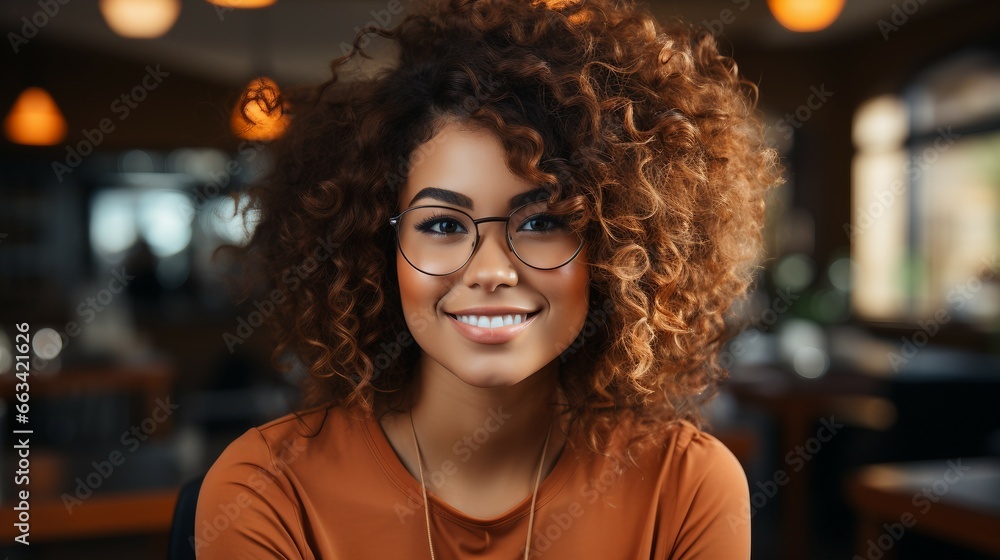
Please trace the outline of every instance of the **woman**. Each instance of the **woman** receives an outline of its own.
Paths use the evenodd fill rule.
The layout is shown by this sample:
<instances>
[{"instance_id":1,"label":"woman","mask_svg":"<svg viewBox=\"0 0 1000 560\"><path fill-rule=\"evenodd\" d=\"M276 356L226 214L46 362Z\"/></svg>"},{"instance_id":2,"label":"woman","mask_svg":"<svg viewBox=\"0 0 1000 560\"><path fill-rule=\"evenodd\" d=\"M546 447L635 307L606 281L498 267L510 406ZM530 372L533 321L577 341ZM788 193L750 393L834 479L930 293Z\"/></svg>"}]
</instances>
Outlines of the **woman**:
<instances>
[{"instance_id":1,"label":"woman","mask_svg":"<svg viewBox=\"0 0 1000 560\"><path fill-rule=\"evenodd\" d=\"M723 445L700 429L699 408L725 373L715 358L726 337L724 314L749 285L759 246L766 188L776 181L775 161L754 115L755 88L737 76L735 63L718 53L712 36L677 25L665 28L631 1L586 0L558 5L522 0L453 0L420 8L392 29L363 29L349 54L332 62L333 78L304 98L286 101L294 116L289 131L275 146L275 168L253 191L260 220L246 251L263 273L274 309L275 365L285 367L289 354L308 371L300 410L249 431L231 444L208 472L199 498L194 545L199 558L384 558L749 559L748 485L739 463ZM356 55L368 32L391 38L400 49L397 63L375 75L340 87L336 70Z\"/></svg>"}]
</instances>

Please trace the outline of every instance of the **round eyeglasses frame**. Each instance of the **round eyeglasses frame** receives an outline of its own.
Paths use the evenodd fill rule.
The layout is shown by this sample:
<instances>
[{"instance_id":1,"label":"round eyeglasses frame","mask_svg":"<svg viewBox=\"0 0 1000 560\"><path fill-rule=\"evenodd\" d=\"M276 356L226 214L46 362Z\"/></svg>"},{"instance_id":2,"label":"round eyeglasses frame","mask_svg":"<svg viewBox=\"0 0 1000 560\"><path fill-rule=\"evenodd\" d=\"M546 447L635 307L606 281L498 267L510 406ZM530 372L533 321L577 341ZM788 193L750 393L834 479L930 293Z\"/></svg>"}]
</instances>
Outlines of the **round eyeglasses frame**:
<instances>
[{"instance_id":1,"label":"round eyeglasses frame","mask_svg":"<svg viewBox=\"0 0 1000 560\"><path fill-rule=\"evenodd\" d=\"M398 215L388 220L396 232L397 246L408 264L422 273L434 276L446 276L452 274L461 269L471 260L479 246L479 242L481 238L478 227L480 223L491 222L504 222L504 229L507 245L511 252L525 265L538 270L554 270L566 265L573 261L583 248L584 242L582 236L579 245L573 255L564 262L556 266L544 268L534 266L524 261L513 247L509 229L509 220L519 211L536 203L532 202L515 208L507 217L495 216L475 219L466 212L450 207L435 205L419 206L407 209ZM403 215L411 211L426 208L438 208L463 214L472 222L476 231L476 238L469 256L460 266L449 272L436 274L427 272L414 265L402 250L401 246L399 226Z\"/></svg>"}]
</instances>

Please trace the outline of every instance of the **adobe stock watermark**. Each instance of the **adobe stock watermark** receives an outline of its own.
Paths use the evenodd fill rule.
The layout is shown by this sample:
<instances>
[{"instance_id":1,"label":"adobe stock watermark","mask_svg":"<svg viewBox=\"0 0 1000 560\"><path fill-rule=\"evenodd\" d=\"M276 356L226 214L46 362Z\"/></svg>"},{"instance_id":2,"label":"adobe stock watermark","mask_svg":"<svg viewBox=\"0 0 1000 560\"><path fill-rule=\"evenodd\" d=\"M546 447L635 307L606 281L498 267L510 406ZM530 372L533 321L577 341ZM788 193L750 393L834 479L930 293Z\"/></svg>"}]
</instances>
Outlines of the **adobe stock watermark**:
<instances>
[{"instance_id":1,"label":"adobe stock watermark","mask_svg":"<svg viewBox=\"0 0 1000 560\"><path fill-rule=\"evenodd\" d=\"M891 8L891 13L888 20L880 19L877 22L877 26L883 37L884 41L888 41L890 33L896 32L909 21L910 16L914 15L927 0L904 0L899 4L893 4Z\"/></svg>"},{"instance_id":2,"label":"adobe stock watermark","mask_svg":"<svg viewBox=\"0 0 1000 560\"><path fill-rule=\"evenodd\" d=\"M254 141L243 141L237 147L237 157L228 160L222 169L209 172L210 181L194 190L193 205L181 204L179 209L185 220L190 221L193 217L195 208L200 209L203 204L219 196L229 185L233 177L242 174L245 169L244 163L240 162L241 157L248 163L254 161L266 147L265 143Z\"/></svg>"},{"instance_id":3,"label":"adobe stock watermark","mask_svg":"<svg viewBox=\"0 0 1000 560\"><path fill-rule=\"evenodd\" d=\"M931 318L917 321L918 329L911 336L900 336L901 346L898 352L889 352L885 355L894 372L898 373L902 367L917 355L919 351L929 343L932 338L940 332L942 326L950 322L951 318L948 308L942 307L937 309ZM983 287L983 282L996 278L1000 272L1000 261L995 253L991 258L982 258L983 272L977 275L970 276L966 281L953 287L946 296L946 300L956 312L963 310L975 297Z\"/></svg>"},{"instance_id":4,"label":"adobe stock watermark","mask_svg":"<svg viewBox=\"0 0 1000 560\"><path fill-rule=\"evenodd\" d=\"M37 351L32 366L40 370L47 366L48 362L42 355L51 357L65 351L71 339L81 335L84 327L94 321L98 315L111 305L116 296L124 291L135 276L127 274L125 267L110 271L111 276L105 287L84 298L75 309L83 324L74 319L67 322L62 331L56 331L60 339L60 348L53 348L49 346L54 344L54 339Z\"/></svg>"},{"instance_id":5,"label":"adobe stock watermark","mask_svg":"<svg viewBox=\"0 0 1000 560\"><path fill-rule=\"evenodd\" d=\"M856 236L869 230L877 219L881 218L896 201L906 190L908 182L904 179L897 179L887 187L876 192L873 196L873 200L865 206L858 208L854 224L848 223L843 224L843 229L852 242L856 240ZM939 127L934 141L917 156L906 162L903 167L904 176L908 175L910 181L918 179L937 161L941 154L948 150L963 135L952 132L950 127Z\"/></svg>"},{"instance_id":6,"label":"adobe stock watermark","mask_svg":"<svg viewBox=\"0 0 1000 560\"><path fill-rule=\"evenodd\" d=\"M359 26L354 26L353 29L356 35L366 28L371 27L380 26L386 29L396 16L403 12L404 8L400 0L390 0L384 9L377 10L373 9L369 12L372 18L366 24ZM342 55L347 56L354 48L352 44L343 41L339 44ZM367 47L371 40L371 34L365 34L359 43L359 47L363 49Z\"/></svg>"},{"instance_id":7,"label":"adobe stock watermark","mask_svg":"<svg viewBox=\"0 0 1000 560\"><path fill-rule=\"evenodd\" d=\"M454 443L451 451L457 458L457 462L450 459L443 460L439 466L425 473L425 478L429 479L429 486L439 488L445 484L449 478L455 475L460 469L461 464L467 463L480 448L488 442L492 435L501 429L505 423L513 415L502 412L502 406L495 409L490 408L483 423L469 434L465 435ZM411 492L405 505L398 502L394 505L394 510L400 523L405 523L407 517L423 509L423 496Z\"/></svg>"},{"instance_id":8,"label":"adobe stock watermark","mask_svg":"<svg viewBox=\"0 0 1000 560\"><path fill-rule=\"evenodd\" d=\"M372 359L374 368L373 381L379 378L401 356L403 351L414 343L415 339L412 333L421 333L427 329L431 321L436 319L419 309L409 314L407 321L410 328L397 333L395 339L391 341L384 341L379 344L379 351ZM588 311L587 319L573 342L560 351L560 363L566 363L571 355L583 347L587 339L597 333L599 328L606 324L610 316L614 314L614 304L612 300L606 298L601 308ZM449 300L454 295L446 295L442 300L441 308L446 308ZM351 375L351 380L355 383L359 383L363 377L356 373Z\"/></svg>"},{"instance_id":9,"label":"adobe stock watermark","mask_svg":"<svg viewBox=\"0 0 1000 560\"><path fill-rule=\"evenodd\" d=\"M579 500L572 501L560 511L552 511L547 518L538 518L539 523L532 533L532 540L528 558L538 558L551 549L556 542L569 533L576 520L582 518L587 512L586 506L592 506L624 477L625 472L633 465L627 461L626 450L619 450L614 454L609 456L605 462L605 466L597 476L592 478L579 488Z\"/></svg>"},{"instance_id":10,"label":"adobe stock watermark","mask_svg":"<svg viewBox=\"0 0 1000 560\"><path fill-rule=\"evenodd\" d=\"M952 461L947 461L948 468L941 477L914 494L911 500L911 504L916 510L916 514L912 511L903 512L897 521L883 523L882 527L884 532L874 539L868 539L864 557L855 553L851 560L879 560L894 547L897 542L905 536L907 530L916 525L920 518L915 514L924 515L930 511L934 504L939 502L942 497L970 471L972 467L961 465L961 457Z\"/></svg>"},{"instance_id":11,"label":"adobe stock watermark","mask_svg":"<svg viewBox=\"0 0 1000 560\"><path fill-rule=\"evenodd\" d=\"M565 364L571 355L580 350L588 339L593 336L598 332L599 328L604 326L615 312L615 306L613 301L609 298L604 300L600 308L589 310L586 320L583 326L572 343L564 349L562 349L559 357L560 363Z\"/></svg>"},{"instance_id":12,"label":"adobe stock watermark","mask_svg":"<svg viewBox=\"0 0 1000 560\"><path fill-rule=\"evenodd\" d=\"M189 544L196 553L213 544L219 537L221 533L231 528L245 510L253 505L274 483L274 477L262 468L254 468L244 483L228 482L229 487L237 486L241 489L232 500L217 505L218 513L214 511L203 511L199 518L202 522L200 527L196 527L194 535L188 537ZM300 438L296 438L294 443L285 440L281 442L281 451L273 454L273 462L276 468L283 470L292 464L307 448ZM280 446L274 445L275 450Z\"/></svg>"},{"instance_id":13,"label":"adobe stock watermark","mask_svg":"<svg viewBox=\"0 0 1000 560\"><path fill-rule=\"evenodd\" d=\"M388 188L391 193L396 193L406 181L410 170L414 165L418 165L425 158L434 153L438 145L447 139L447 133L436 135L425 143L416 147L407 158L402 153L397 157L398 164L396 168L387 172L386 177ZM477 79L479 87L472 96L465 99L457 112L456 117L460 120L466 119L480 108L485 98L498 90L504 82L490 73Z\"/></svg>"},{"instance_id":14,"label":"adobe stock watermark","mask_svg":"<svg viewBox=\"0 0 1000 560\"><path fill-rule=\"evenodd\" d=\"M45 27L60 13L62 6L68 5L71 0L40 0L36 3L39 9L29 16L25 16L20 19L21 26L19 34L15 32L8 32L7 37L12 49L15 54L19 53L22 46L26 45L29 41L37 36L41 29Z\"/></svg>"},{"instance_id":15,"label":"adobe stock watermark","mask_svg":"<svg viewBox=\"0 0 1000 560\"><path fill-rule=\"evenodd\" d=\"M231 12L246 9L255 9L260 7L260 0L212 0L211 4L220 22L224 22L226 15Z\"/></svg>"},{"instance_id":16,"label":"adobe stock watermark","mask_svg":"<svg viewBox=\"0 0 1000 560\"><path fill-rule=\"evenodd\" d=\"M64 176L69 174L82 163L84 158L93 153L95 149L101 145L107 136L114 132L117 125L111 117L104 117L98 122L96 127L92 129L85 129L81 131L84 139L79 141L75 146L67 145L65 158L61 161L53 161L51 166L54 173L59 182L63 181ZM157 88L170 73L160 70L160 63L155 66L146 65L146 74L140 79L140 83L111 102L109 106L109 111L114 114L119 122L124 121L147 97L149 93Z\"/></svg>"},{"instance_id":17,"label":"adobe stock watermark","mask_svg":"<svg viewBox=\"0 0 1000 560\"><path fill-rule=\"evenodd\" d=\"M299 264L286 269L280 275L283 286L272 289L262 301L255 299L253 303L254 311L249 312L245 318L241 316L236 319L237 325L233 332L225 331L222 335L222 339L231 354L235 352L236 348L250 338L256 330L274 313L276 306L284 303L288 294L298 289L306 278L319 269L320 264L330 259L335 249L340 247L340 243L333 243L329 235L324 239L317 236L315 246L311 254L306 256Z\"/></svg>"},{"instance_id":18,"label":"adobe stock watermark","mask_svg":"<svg viewBox=\"0 0 1000 560\"><path fill-rule=\"evenodd\" d=\"M63 493L61 497L64 506L69 514L74 514L74 509L84 504L113 474L116 468L124 464L130 454L134 453L152 434L156 432L159 426L167 421L180 406L170 402L170 395L165 400L156 398L156 406L149 416L144 418L138 425L134 425L120 435L120 442L125 452L118 449L113 450L105 460L91 462L93 470L85 475L76 477L75 481L77 485L73 494Z\"/></svg>"},{"instance_id":19,"label":"adobe stock watermark","mask_svg":"<svg viewBox=\"0 0 1000 560\"><path fill-rule=\"evenodd\" d=\"M413 311L406 317L407 329L396 333L395 340L388 342L384 341L379 344L380 351L373 358L374 371L371 381L376 380L400 357L403 351L415 342L414 333L419 334L424 332L437 318L435 309L418 309ZM440 300L439 309L446 309L450 307L450 302L456 297L455 292L449 291ZM355 373L349 378L355 383L360 383L362 379L361 374Z\"/></svg>"},{"instance_id":20,"label":"adobe stock watermark","mask_svg":"<svg viewBox=\"0 0 1000 560\"><path fill-rule=\"evenodd\" d=\"M372 377L372 381L378 379L384 371L388 370L391 365L398 359L404 350L413 344L415 340L408 329L398 333L395 340L389 343L383 342L379 344L380 350L373 358L374 373ZM351 376L353 383L360 383L362 377L356 373Z\"/></svg>"},{"instance_id":21,"label":"adobe stock watermark","mask_svg":"<svg viewBox=\"0 0 1000 560\"><path fill-rule=\"evenodd\" d=\"M775 471L770 480L756 481L750 495L749 499L744 505L744 515L737 515L731 512L727 514L726 520L731 530L735 533L739 527L747 523L777 495L781 487L785 486L791 479L788 471L783 468L779 468ZM797 445L784 456L785 465L791 468L791 473L797 473L803 469L809 461L821 451L824 444L830 441L845 426L836 422L833 416L828 419L820 418L820 426L815 435L801 445Z\"/></svg>"},{"instance_id":22,"label":"adobe stock watermark","mask_svg":"<svg viewBox=\"0 0 1000 560\"><path fill-rule=\"evenodd\" d=\"M717 36L722 33L726 25L732 24L736 21L737 15L732 9L726 8L721 10L718 17L710 20L703 20L702 25L713 35ZM730 0L733 4L737 5L737 9L741 12L745 11L750 6L750 0Z\"/></svg>"},{"instance_id":23,"label":"adobe stock watermark","mask_svg":"<svg viewBox=\"0 0 1000 560\"><path fill-rule=\"evenodd\" d=\"M810 94L802 105L798 106L794 111L787 113L775 123L774 128L784 136L786 140L790 140L794 134L794 130L802 127L805 122L811 119L815 112L822 108L836 92L826 90L825 83L818 86L810 86ZM772 140L771 143L776 145L776 141Z\"/></svg>"},{"instance_id":24,"label":"adobe stock watermark","mask_svg":"<svg viewBox=\"0 0 1000 560\"><path fill-rule=\"evenodd\" d=\"M777 297L773 298L770 303L748 327L754 327L746 330L737 338L731 341L719 355L719 364L723 369L728 369L747 351L747 347L752 345L762 334L756 327L768 327L776 323L781 315L788 311L792 305L800 296L791 292L787 286L784 290L780 289L776 290Z\"/></svg>"},{"instance_id":25,"label":"adobe stock watermark","mask_svg":"<svg viewBox=\"0 0 1000 560\"><path fill-rule=\"evenodd\" d=\"M425 143L416 147L407 158L402 153L398 157L398 166L395 170L391 170L386 173L386 179L389 192L395 194L405 183L410 170L415 165L417 165L436 150L438 144L444 142L447 138L447 134L437 134Z\"/></svg>"}]
</instances>

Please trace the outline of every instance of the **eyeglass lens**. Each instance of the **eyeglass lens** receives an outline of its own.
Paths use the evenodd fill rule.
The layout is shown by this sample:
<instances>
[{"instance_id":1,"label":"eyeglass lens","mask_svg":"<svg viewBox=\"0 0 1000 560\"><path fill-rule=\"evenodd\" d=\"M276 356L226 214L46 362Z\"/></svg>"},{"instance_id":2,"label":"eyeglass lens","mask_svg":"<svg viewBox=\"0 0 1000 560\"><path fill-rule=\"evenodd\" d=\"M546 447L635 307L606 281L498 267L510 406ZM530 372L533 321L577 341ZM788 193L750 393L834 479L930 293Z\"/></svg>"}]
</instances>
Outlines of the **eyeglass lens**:
<instances>
[{"instance_id":1,"label":"eyeglass lens","mask_svg":"<svg viewBox=\"0 0 1000 560\"><path fill-rule=\"evenodd\" d=\"M471 217L459 211L450 208L429 206L414 208L402 214L398 227L400 247L403 254L414 267L426 273L442 275L451 273L462 267L472 255L476 238L476 229ZM540 269L557 268L567 263L577 254L583 239L569 227L568 217L551 211L547 202L542 201L519 208L507 221L507 230L515 255L528 265Z\"/></svg>"}]
</instances>

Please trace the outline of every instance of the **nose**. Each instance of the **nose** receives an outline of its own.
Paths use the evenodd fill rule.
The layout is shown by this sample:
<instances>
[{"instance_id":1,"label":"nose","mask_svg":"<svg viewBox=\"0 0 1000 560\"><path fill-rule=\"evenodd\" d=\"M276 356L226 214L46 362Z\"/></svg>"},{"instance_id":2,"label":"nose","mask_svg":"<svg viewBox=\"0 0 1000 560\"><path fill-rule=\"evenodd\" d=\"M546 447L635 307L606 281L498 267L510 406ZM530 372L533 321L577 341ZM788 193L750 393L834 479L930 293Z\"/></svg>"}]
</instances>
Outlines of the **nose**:
<instances>
[{"instance_id":1,"label":"nose","mask_svg":"<svg viewBox=\"0 0 1000 560\"><path fill-rule=\"evenodd\" d=\"M478 285L490 292L494 291L498 285L516 286L518 279L515 263L518 259L511 251L507 243L505 226L504 222L489 222L479 224L479 244L474 250L472 257L465 267L463 279L467 286L472 287Z\"/></svg>"}]
</instances>

